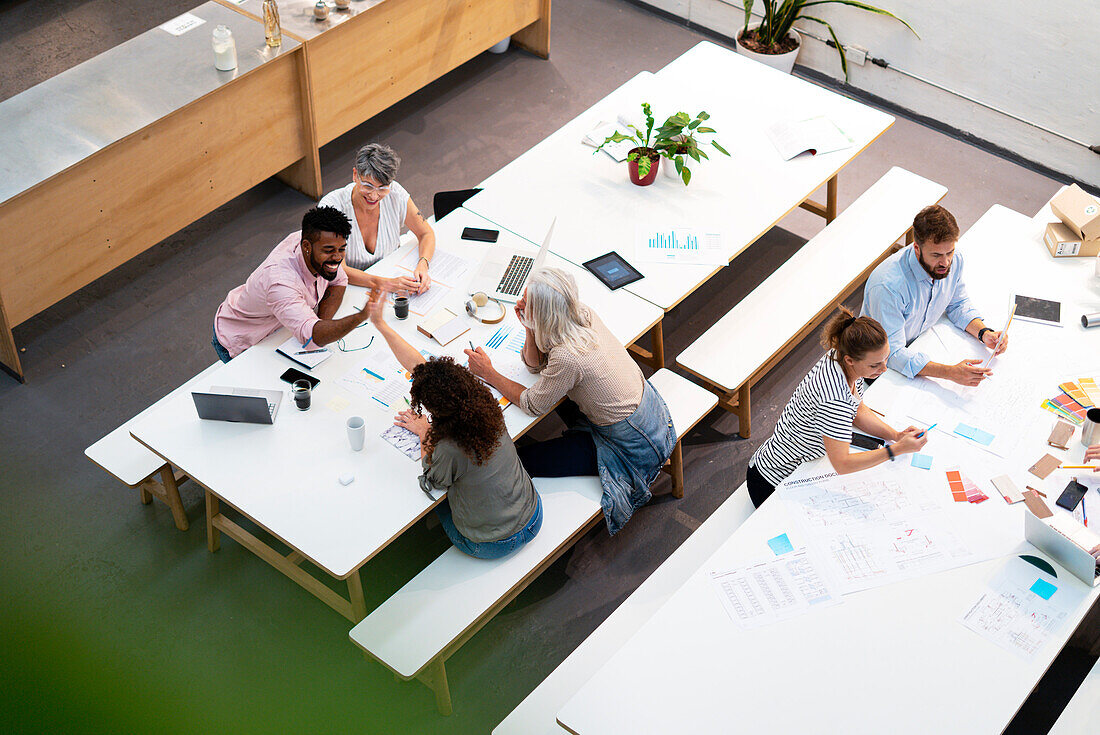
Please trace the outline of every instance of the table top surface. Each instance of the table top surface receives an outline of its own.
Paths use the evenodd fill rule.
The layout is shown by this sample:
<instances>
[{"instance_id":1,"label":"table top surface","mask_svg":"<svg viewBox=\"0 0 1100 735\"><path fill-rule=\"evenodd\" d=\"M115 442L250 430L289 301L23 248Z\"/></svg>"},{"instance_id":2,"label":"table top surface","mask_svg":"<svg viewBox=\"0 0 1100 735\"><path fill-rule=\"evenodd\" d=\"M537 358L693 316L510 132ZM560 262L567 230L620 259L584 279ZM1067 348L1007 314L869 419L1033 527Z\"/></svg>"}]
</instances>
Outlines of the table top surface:
<instances>
[{"instance_id":1,"label":"table top surface","mask_svg":"<svg viewBox=\"0 0 1100 735\"><path fill-rule=\"evenodd\" d=\"M301 39L308 41L362 13L385 2L387 0L350 0L347 9L337 9L334 0L326 0L330 11L325 19L317 19L314 14L315 0L279 0L278 4L281 28ZM224 0L246 11L262 17L262 0ZM363 48L348 54L349 63L369 59L372 54L384 53L384 49Z\"/></svg>"},{"instance_id":2,"label":"table top surface","mask_svg":"<svg viewBox=\"0 0 1100 735\"><path fill-rule=\"evenodd\" d=\"M1100 593L1057 566L1059 591L1072 602L1072 614L1044 648L1027 661L980 637L957 622L1015 553L1041 554L1023 539L1023 504L1007 505L998 497L987 479L1006 472L1019 484L1042 488L1052 502L1070 475L1058 472L1041 481L1025 469L1047 451L1070 463L1084 454L1077 435L1068 452L1051 449L1044 440L1055 418L1035 403L1020 423L1040 428L1027 434L1017 455L1003 461L935 431L924 452L936 456L932 474L900 462L880 468L905 482L928 484L938 496L948 492L930 479L957 461L992 498L980 504L946 502L949 515L988 560L844 596L842 604L756 629L744 630L727 617L707 577L710 571L734 569L771 556L766 540L785 531L799 547L796 521L777 491L558 713L558 722L574 733L637 732L813 732L824 722L859 723L855 730L890 732L1001 732ZM1100 332L1081 328L1075 310L1100 305L1100 279L1094 278L1091 259L1051 259L1040 239L1046 214L1033 219L996 205L963 237L958 250L966 255L968 288L990 324L1000 324L1011 292L1031 293L1057 285L1067 311L1061 329L1023 322L1013 323L1008 353L993 364L1003 375L1034 368L1042 375L1029 398L1055 395L1059 380L1100 373ZM867 403L885 412L894 427L912 423L892 405L910 382L891 370L867 390ZM1074 352L1077 358L1011 366L1012 352L1031 355L1049 343ZM825 459L801 467L794 479L830 471ZM915 344L930 348L935 338L927 332ZM660 697L652 697L651 682L662 681Z\"/></svg>"},{"instance_id":3,"label":"table top surface","mask_svg":"<svg viewBox=\"0 0 1100 735\"><path fill-rule=\"evenodd\" d=\"M298 412L287 394L272 426L225 423L198 419L188 391L178 390L131 427L132 435L215 494L332 575L343 579L433 507L417 485L421 466L378 437L392 424L393 412L344 388L340 378L360 365L365 356L387 347L370 324L355 330L345 341L348 349L366 344L375 336L368 351L336 353L311 372L322 381L313 392L311 410ZM610 292L588 272L553 257L548 264L563 267L576 276L581 298L601 315L610 330L626 345L643 335L661 316L661 310L621 290ZM285 390L279 376L294 364L274 351L288 336L282 329L206 377L209 385ZM436 309L445 307L469 321L470 331L444 348L415 330L420 317L389 321L413 346L437 355L449 354L465 364L462 348L484 344L502 325L483 325L464 316L463 304L469 291L458 283ZM438 248L473 260L470 278L491 246L458 239L463 227L492 227L491 223L460 208L435 224ZM367 443L360 453L350 451L344 421L354 414L366 420ZM516 438L537 421L512 405L504 411L508 432ZM338 316L360 307L366 299L363 289L349 286ZM390 274L411 246L406 246L377 264L371 272ZM534 249L534 245L505 231L498 244ZM510 360L518 368L519 355L494 354L494 364L500 368ZM521 368L511 376L530 386L536 377ZM349 486L340 486L337 478L348 471L357 477ZM503 325L520 328L511 308Z\"/></svg>"},{"instance_id":4,"label":"table top surface","mask_svg":"<svg viewBox=\"0 0 1100 735\"><path fill-rule=\"evenodd\" d=\"M176 36L158 27L150 30L0 103L0 204L96 153L300 45L287 37L278 49L266 46L262 23L215 2L206 2L189 12L206 22ZM238 68L232 71L215 70L211 34L220 23L232 30L237 50Z\"/></svg>"},{"instance_id":5,"label":"table top surface","mask_svg":"<svg viewBox=\"0 0 1100 735\"><path fill-rule=\"evenodd\" d=\"M695 226L720 230L730 261L831 178L893 124L893 117L836 93L765 66L708 42L702 42L657 73L642 72L482 183L483 191L466 202L467 208L527 238L539 241L555 215L557 220L552 251L578 264L614 249L646 276L626 289L668 311L718 271L721 266L640 262L634 255L635 228ZM719 143L731 153L729 158L704 145L710 159L690 166L693 172L690 187L659 174L653 186L639 187L628 182L625 166L581 143L583 136L602 121L614 121L620 114L640 118L640 102L650 102L658 125L674 111L708 112ZM851 148L783 162L764 132L774 122L807 118L826 114L854 140Z\"/></svg>"}]
</instances>

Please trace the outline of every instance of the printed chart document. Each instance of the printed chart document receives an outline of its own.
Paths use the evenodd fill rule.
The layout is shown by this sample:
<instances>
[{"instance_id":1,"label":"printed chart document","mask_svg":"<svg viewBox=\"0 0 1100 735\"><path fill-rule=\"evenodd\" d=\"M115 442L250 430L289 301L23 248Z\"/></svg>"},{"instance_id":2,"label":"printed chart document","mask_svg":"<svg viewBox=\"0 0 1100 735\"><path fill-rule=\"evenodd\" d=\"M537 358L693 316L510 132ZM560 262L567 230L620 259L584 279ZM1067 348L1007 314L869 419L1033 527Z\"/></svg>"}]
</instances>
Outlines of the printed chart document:
<instances>
[{"instance_id":1,"label":"printed chart document","mask_svg":"<svg viewBox=\"0 0 1100 735\"><path fill-rule=\"evenodd\" d=\"M1031 659L1064 624L1069 614L1080 601L1081 593L1018 557L1013 557L958 621L964 626L997 645L1024 659Z\"/></svg>"},{"instance_id":2,"label":"printed chart document","mask_svg":"<svg viewBox=\"0 0 1100 735\"><path fill-rule=\"evenodd\" d=\"M405 371L386 345L376 345L361 358L356 366L339 378L340 386L362 398L380 410L395 412L407 408L412 375ZM421 350L421 354L428 358L431 354Z\"/></svg>"},{"instance_id":3,"label":"printed chart document","mask_svg":"<svg viewBox=\"0 0 1100 735\"><path fill-rule=\"evenodd\" d=\"M635 257L637 261L684 264L701 264L721 266L728 265L729 256L724 245L723 235L717 231L692 227L667 227L663 228L639 227L635 229Z\"/></svg>"},{"instance_id":4,"label":"printed chart document","mask_svg":"<svg viewBox=\"0 0 1100 735\"><path fill-rule=\"evenodd\" d=\"M461 283L463 278L472 270L474 263L467 259L449 252L437 248L430 263L430 274L433 281L442 281L446 283ZM414 271L420 257L419 251L415 246L398 261L398 267L409 272Z\"/></svg>"},{"instance_id":5,"label":"printed chart document","mask_svg":"<svg viewBox=\"0 0 1100 735\"><path fill-rule=\"evenodd\" d=\"M839 604L841 600L838 590L822 573L808 550L802 548L769 560L731 571L710 571L710 578L721 603L732 619L744 628L758 627L803 614L812 608Z\"/></svg>"},{"instance_id":6,"label":"printed chart document","mask_svg":"<svg viewBox=\"0 0 1100 735\"><path fill-rule=\"evenodd\" d=\"M914 478L913 470L882 470L794 482L781 486L781 497L809 539L808 546L817 552L837 579L839 589L845 594L980 561L980 557L965 545L943 508Z\"/></svg>"},{"instance_id":7,"label":"printed chart document","mask_svg":"<svg viewBox=\"0 0 1100 735\"><path fill-rule=\"evenodd\" d=\"M830 119L824 116L818 116L798 121L782 121L769 126L766 133L782 159L788 161L804 153L815 155L850 148L854 142Z\"/></svg>"}]
</instances>

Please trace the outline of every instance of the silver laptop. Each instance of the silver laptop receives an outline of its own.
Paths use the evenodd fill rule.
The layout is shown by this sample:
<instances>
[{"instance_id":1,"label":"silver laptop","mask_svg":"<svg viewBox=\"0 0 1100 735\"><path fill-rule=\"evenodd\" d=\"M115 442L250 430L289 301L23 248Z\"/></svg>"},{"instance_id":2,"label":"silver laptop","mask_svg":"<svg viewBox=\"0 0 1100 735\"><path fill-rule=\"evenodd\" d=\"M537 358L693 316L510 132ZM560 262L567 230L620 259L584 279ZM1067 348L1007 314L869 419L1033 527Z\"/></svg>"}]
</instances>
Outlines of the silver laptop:
<instances>
[{"instance_id":1,"label":"silver laptop","mask_svg":"<svg viewBox=\"0 0 1100 735\"><path fill-rule=\"evenodd\" d=\"M209 392L191 392L200 419L261 424L273 424L283 397L283 391L235 388L219 386L212 386Z\"/></svg>"},{"instance_id":2,"label":"silver laptop","mask_svg":"<svg viewBox=\"0 0 1100 735\"><path fill-rule=\"evenodd\" d=\"M522 294L529 274L543 264L549 251L549 246L556 221L555 217L537 254L533 258L528 252L506 247L495 247L491 249L471 285L472 291L482 291L492 298L509 303L516 303Z\"/></svg>"},{"instance_id":3,"label":"silver laptop","mask_svg":"<svg viewBox=\"0 0 1100 735\"><path fill-rule=\"evenodd\" d=\"M1055 560L1067 570L1087 584L1095 587L1100 584L1096 559L1087 551L1064 534L1033 514L1025 508L1025 536L1026 540Z\"/></svg>"}]
</instances>

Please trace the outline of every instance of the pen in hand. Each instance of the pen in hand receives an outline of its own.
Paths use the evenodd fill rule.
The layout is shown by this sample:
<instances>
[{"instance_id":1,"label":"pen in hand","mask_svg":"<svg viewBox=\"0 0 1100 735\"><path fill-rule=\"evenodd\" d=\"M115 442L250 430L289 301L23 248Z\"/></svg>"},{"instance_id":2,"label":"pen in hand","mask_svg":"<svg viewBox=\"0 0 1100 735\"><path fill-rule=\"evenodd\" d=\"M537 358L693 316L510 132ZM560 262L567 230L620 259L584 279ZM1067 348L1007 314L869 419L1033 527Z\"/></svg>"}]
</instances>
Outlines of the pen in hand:
<instances>
[{"instance_id":1,"label":"pen in hand","mask_svg":"<svg viewBox=\"0 0 1100 735\"><path fill-rule=\"evenodd\" d=\"M938 425L938 422L934 423L916 435L916 438L922 438L925 434L929 432Z\"/></svg>"}]
</instances>

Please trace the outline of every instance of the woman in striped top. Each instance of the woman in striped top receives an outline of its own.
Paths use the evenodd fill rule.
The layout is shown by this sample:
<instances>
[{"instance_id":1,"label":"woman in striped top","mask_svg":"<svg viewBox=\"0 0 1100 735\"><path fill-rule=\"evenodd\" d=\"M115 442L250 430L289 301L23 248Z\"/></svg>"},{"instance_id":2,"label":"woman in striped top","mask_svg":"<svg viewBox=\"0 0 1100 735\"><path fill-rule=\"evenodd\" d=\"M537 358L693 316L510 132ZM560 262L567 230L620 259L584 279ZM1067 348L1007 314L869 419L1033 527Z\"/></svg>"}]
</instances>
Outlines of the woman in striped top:
<instances>
[{"instance_id":1,"label":"woman in striped top","mask_svg":"<svg viewBox=\"0 0 1100 735\"><path fill-rule=\"evenodd\" d=\"M799 385L780 417L774 433L751 457L747 472L747 486L754 506L759 507L782 481L802 463L826 455L837 474L853 473L894 459L896 455L918 451L928 441L919 428L911 426L900 433L893 429L861 402L866 378L878 378L887 368L889 345L886 333L878 322L868 317L856 317L842 306L825 327L822 343L828 350ZM868 434L880 437L893 443L872 451L853 452L850 448L853 426Z\"/></svg>"}]
</instances>

